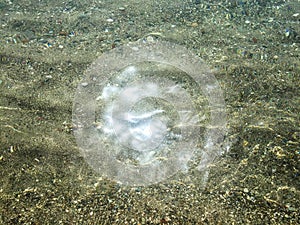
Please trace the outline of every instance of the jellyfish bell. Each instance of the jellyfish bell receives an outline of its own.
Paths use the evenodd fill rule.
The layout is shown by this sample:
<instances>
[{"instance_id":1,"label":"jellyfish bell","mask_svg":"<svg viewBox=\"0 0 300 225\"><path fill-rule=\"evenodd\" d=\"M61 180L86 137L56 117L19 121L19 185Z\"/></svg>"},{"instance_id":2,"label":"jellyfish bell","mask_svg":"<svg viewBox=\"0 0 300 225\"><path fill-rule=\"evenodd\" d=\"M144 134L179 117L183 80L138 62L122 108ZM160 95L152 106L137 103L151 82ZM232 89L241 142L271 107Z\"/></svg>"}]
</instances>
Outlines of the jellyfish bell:
<instances>
[{"instance_id":1,"label":"jellyfish bell","mask_svg":"<svg viewBox=\"0 0 300 225\"><path fill-rule=\"evenodd\" d=\"M78 87L74 100L73 113L73 122L77 128L74 133L79 147L85 159L91 167L101 175L127 185L148 185L166 180L178 172L186 172L190 169L191 161L197 161L199 169L204 169L220 152L220 146L226 132L226 118L224 97L216 79L204 62L182 46L163 41L147 41L141 40L112 50L101 55L87 70L84 79Z\"/></svg>"}]
</instances>

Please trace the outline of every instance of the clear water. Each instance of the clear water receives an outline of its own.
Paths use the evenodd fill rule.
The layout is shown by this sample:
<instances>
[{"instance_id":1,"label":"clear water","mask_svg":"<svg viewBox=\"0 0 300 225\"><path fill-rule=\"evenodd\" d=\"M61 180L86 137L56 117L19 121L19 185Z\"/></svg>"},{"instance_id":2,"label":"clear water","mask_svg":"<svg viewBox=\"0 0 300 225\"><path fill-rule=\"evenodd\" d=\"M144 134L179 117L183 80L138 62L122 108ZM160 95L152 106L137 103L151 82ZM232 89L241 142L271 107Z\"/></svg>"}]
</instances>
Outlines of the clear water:
<instances>
[{"instance_id":1,"label":"clear water","mask_svg":"<svg viewBox=\"0 0 300 225\"><path fill-rule=\"evenodd\" d=\"M147 1L127 0L83 0L64 1L42 0L1 0L0 8L0 224L299 224L300 212L300 143L300 103L299 27L300 0L171 0L151 0Z\"/></svg>"}]
</instances>

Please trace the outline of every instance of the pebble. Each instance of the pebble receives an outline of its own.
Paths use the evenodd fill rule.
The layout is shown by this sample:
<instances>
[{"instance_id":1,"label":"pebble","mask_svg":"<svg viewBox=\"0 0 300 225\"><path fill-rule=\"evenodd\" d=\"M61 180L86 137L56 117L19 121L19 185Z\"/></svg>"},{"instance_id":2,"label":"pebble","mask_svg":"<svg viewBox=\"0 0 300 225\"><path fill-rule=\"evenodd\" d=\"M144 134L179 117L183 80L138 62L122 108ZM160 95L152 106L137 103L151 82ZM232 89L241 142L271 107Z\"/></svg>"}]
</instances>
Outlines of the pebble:
<instances>
[{"instance_id":1,"label":"pebble","mask_svg":"<svg viewBox=\"0 0 300 225\"><path fill-rule=\"evenodd\" d=\"M198 25L198 23L196 22L194 22L190 25L193 27L197 27Z\"/></svg>"},{"instance_id":2,"label":"pebble","mask_svg":"<svg viewBox=\"0 0 300 225\"><path fill-rule=\"evenodd\" d=\"M155 39L151 36L149 36L146 38L147 42L153 42L154 40Z\"/></svg>"}]
</instances>

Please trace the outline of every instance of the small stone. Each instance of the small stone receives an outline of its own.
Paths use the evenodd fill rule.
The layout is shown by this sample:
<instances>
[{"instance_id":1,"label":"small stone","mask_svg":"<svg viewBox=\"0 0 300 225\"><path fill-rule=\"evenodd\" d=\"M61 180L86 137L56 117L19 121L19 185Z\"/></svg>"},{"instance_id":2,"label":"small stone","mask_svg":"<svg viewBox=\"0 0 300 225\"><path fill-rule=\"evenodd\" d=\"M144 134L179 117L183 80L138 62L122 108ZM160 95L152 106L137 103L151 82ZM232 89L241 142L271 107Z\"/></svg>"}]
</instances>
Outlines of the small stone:
<instances>
[{"instance_id":1,"label":"small stone","mask_svg":"<svg viewBox=\"0 0 300 225\"><path fill-rule=\"evenodd\" d=\"M194 22L190 25L193 27L197 27L198 25L198 23L196 22Z\"/></svg>"},{"instance_id":2,"label":"small stone","mask_svg":"<svg viewBox=\"0 0 300 225\"><path fill-rule=\"evenodd\" d=\"M151 36L149 36L146 38L147 42L153 42L154 40L155 39Z\"/></svg>"}]
</instances>

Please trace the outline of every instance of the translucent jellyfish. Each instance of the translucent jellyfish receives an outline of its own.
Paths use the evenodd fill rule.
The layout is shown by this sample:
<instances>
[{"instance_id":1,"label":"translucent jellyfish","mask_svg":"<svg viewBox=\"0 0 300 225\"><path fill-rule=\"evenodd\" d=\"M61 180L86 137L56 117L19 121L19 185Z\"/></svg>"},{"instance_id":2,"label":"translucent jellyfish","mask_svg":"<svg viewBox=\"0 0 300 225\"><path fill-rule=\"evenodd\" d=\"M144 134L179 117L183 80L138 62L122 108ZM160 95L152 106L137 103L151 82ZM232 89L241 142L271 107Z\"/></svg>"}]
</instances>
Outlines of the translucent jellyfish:
<instances>
[{"instance_id":1,"label":"translucent jellyfish","mask_svg":"<svg viewBox=\"0 0 300 225\"><path fill-rule=\"evenodd\" d=\"M163 181L179 172L188 172L195 163L198 169L208 171L207 167L215 157L219 155L226 130L226 116L223 95L216 79L204 62L182 46L162 41L147 41L141 40L112 50L100 56L87 70L83 81L79 84L74 101L73 112L73 121L76 128L74 132L79 147L84 157L91 167L101 175L127 185L148 185Z\"/></svg>"}]
</instances>

